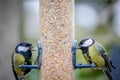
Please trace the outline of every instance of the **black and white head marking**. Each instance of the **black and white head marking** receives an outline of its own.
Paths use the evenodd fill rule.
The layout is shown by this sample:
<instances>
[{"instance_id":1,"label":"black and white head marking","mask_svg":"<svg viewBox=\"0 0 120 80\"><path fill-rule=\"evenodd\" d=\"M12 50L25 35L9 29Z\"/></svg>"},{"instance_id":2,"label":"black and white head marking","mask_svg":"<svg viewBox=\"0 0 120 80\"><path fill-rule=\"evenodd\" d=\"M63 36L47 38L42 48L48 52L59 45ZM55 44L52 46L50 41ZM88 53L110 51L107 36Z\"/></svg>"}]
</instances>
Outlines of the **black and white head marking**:
<instances>
[{"instance_id":1,"label":"black and white head marking","mask_svg":"<svg viewBox=\"0 0 120 80\"><path fill-rule=\"evenodd\" d=\"M78 49L81 49L84 54L88 53L88 50L90 46L94 44L95 41L91 38L89 38L81 40L79 44L78 45Z\"/></svg>"},{"instance_id":2,"label":"black and white head marking","mask_svg":"<svg viewBox=\"0 0 120 80\"><path fill-rule=\"evenodd\" d=\"M94 40L92 38L88 38L88 39L81 40L78 46L79 48L84 47L88 47L92 45L93 43L94 45Z\"/></svg>"},{"instance_id":3,"label":"black and white head marking","mask_svg":"<svg viewBox=\"0 0 120 80\"><path fill-rule=\"evenodd\" d=\"M18 46L17 50L19 51L17 52L27 52L29 49L29 47L22 46Z\"/></svg>"},{"instance_id":4,"label":"black and white head marking","mask_svg":"<svg viewBox=\"0 0 120 80\"><path fill-rule=\"evenodd\" d=\"M88 39L86 39L81 46L83 47L87 47L91 46L94 42L94 40L90 38Z\"/></svg>"},{"instance_id":5,"label":"black and white head marking","mask_svg":"<svg viewBox=\"0 0 120 80\"><path fill-rule=\"evenodd\" d=\"M32 48L32 44L27 42L22 42L16 46L15 51L19 53L23 52L27 52L28 51Z\"/></svg>"}]
</instances>

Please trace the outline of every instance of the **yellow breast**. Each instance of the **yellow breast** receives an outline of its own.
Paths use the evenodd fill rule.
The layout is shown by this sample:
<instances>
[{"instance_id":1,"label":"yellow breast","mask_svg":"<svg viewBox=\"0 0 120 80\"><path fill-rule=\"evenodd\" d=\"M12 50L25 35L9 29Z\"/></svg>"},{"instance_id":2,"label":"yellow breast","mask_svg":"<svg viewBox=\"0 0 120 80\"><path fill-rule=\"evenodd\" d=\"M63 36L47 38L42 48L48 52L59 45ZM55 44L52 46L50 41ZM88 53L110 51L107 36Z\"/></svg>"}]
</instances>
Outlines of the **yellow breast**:
<instances>
[{"instance_id":1,"label":"yellow breast","mask_svg":"<svg viewBox=\"0 0 120 80\"><path fill-rule=\"evenodd\" d=\"M18 76L22 76L23 74L23 69L19 68L19 65L24 64L25 58L20 54L15 54L13 58L14 60L14 67L16 72Z\"/></svg>"},{"instance_id":2,"label":"yellow breast","mask_svg":"<svg viewBox=\"0 0 120 80\"><path fill-rule=\"evenodd\" d=\"M89 56L91 57L91 61L95 63L97 66L98 67L104 67L105 65L105 61L103 57L101 55L99 51L100 50L96 50L98 49L94 47L96 46L91 46L89 49Z\"/></svg>"}]
</instances>

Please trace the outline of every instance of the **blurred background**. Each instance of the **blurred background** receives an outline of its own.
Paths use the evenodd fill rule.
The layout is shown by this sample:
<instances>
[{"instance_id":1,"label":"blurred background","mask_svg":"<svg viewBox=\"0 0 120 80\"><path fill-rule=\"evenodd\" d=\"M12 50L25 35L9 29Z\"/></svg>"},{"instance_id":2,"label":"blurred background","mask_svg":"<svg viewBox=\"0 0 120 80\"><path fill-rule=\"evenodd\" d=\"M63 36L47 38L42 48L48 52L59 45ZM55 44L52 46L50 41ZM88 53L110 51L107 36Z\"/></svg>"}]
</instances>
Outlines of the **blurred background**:
<instances>
[{"instance_id":1,"label":"blurred background","mask_svg":"<svg viewBox=\"0 0 120 80\"><path fill-rule=\"evenodd\" d=\"M119 73L120 75L120 68L119 70L120 62L120 36L120 0L75 0L75 39L79 41L84 38L91 37L95 39L99 42L106 48L108 53L112 60L114 65L117 67L117 70L111 72L115 80L119 80L120 78ZM11 57L12 51L17 43L21 42L22 41L27 41L32 42L36 47L36 43L38 39L39 41L39 0L0 0L0 79L3 80L15 80L13 74L11 66ZM90 69L76 69L75 74L76 80L107 80L107 78L105 74L100 70L101 71L94 71ZM80 51L78 51L77 58L77 62L79 62L86 63L83 58Z\"/></svg>"},{"instance_id":2,"label":"blurred background","mask_svg":"<svg viewBox=\"0 0 120 80\"><path fill-rule=\"evenodd\" d=\"M76 0L75 9L75 24L76 22L75 31L75 40L76 38L79 42L82 39L86 38L91 37L95 39L105 47L110 56L112 60L114 65L116 66L117 70L113 70L112 73L114 80L119 80L120 78L119 76L120 72L120 67L119 69L120 63L120 44L120 10L120 0ZM76 80L108 80L108 79L104 73L100 70L82 69L77 69L75 72ZM76 51L78 52L77 57L77 62L86 63L83 57L82 56L81 51Z\"/></svg>"},{"instance_id":3,"label":"blurred background","mask_svg":"<svg viewBox=\"0 0 120 80\"><path fill-rule=\"evenodd\" d=\"M34 46L38 46L36 44L39 39L39 0L0 0L0 79L3 80L15 80L12 70L11 65L11 55L13 50L18 43L22 41L28 41L34 44ZM35 77L39 75L35 74L37 75L33 77ZM36 73L39 71L35 71ZM36 79L31 79L34 80ZM34 72L33 70L32 72ZM38 76L37 79L38 80Z\"/></svg>"}]
</instances>

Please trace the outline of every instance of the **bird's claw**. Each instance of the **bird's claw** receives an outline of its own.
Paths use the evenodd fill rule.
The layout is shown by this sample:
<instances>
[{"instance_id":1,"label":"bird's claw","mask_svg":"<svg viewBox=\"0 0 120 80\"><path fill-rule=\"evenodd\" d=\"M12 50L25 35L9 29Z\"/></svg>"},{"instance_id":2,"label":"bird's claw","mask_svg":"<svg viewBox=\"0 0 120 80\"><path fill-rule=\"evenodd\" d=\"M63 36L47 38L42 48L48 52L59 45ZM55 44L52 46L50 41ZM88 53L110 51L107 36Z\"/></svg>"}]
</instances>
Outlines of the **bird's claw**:
<instances>
[{"instance_id":1,"label":"bird's claw","mask_svg":"<svg viewBox=\"0 0 120 80\"><path fill-rule=\"evenodd\" d=\"M94 69L96 66L96 64L94 63L90 64L92 65L92 69Z\"/></svg>"},{"instance_id":2,"label":"bird's claw","mask_svg":"<svg viewBox=\"0 0 120 80\"><path fill-rule=\"evenodd\" d=\"M83 63L78 63L80 64L76 64L76 68L80 68L82 64Z\"/></svg>"}]
</instances>

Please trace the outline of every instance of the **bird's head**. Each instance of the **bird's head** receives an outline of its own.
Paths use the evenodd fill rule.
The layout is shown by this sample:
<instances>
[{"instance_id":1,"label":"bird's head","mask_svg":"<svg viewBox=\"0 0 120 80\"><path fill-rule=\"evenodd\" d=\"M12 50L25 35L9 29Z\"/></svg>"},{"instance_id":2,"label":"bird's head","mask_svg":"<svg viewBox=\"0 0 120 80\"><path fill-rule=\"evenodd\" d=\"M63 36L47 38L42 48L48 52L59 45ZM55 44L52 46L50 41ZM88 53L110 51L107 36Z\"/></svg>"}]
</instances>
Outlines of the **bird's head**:
<instances>
[{"instance_id":1,"label":"bird's head","mask_svg":"<svg viewBox=\"0 0 120 80\"><path fill-rule=\"evenodd\" d=\"M87 53L88 52L88 48L92 45L93 45L95 41L93 40L95 39L89 38L81 40L79 44L78 45L78 49L80 49L84 52L82 53Z\"/></svg>"},{"instance_id":2,"label":"bird's head","mask_svg":"<svg viewBox=\"0 0 120 80\"><path fill-rule=\"evenodd\" d=\"M32 51L34 50L34 48L31 43L27 42L22 42L20 43L16 46L15 51L19 53L23 52Z\"/></svg>"}]
</instances>

